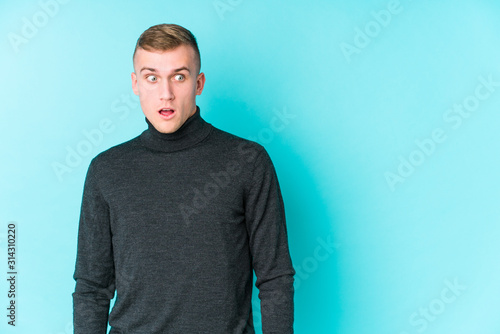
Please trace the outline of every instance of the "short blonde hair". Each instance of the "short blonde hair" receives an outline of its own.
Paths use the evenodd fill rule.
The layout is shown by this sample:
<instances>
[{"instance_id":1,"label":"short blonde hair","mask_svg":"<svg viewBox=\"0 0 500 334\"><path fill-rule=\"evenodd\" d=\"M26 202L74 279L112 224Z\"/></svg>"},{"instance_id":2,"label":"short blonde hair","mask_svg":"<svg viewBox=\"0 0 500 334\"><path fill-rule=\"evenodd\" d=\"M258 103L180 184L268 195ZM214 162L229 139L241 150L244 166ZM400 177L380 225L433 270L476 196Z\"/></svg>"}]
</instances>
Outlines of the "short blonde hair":
<instances>
[{"instance_id":1,"label":"short blonde hair","mask_svg":"<svg viewBox=\"0 0 500 334\"><path fill-rule=\"evenodd\" d=\"M195 36L190 31L183 27L175 24L159 24L149 28L141 34L136 44L133 56L133 61L138 48L148 51L166 51L174 49L181 45L187 45L192 47L195 52L195 60L197 63L198 74L200 73L201 65L201 59L200 54Z\"/></svg>"}]
</instances>

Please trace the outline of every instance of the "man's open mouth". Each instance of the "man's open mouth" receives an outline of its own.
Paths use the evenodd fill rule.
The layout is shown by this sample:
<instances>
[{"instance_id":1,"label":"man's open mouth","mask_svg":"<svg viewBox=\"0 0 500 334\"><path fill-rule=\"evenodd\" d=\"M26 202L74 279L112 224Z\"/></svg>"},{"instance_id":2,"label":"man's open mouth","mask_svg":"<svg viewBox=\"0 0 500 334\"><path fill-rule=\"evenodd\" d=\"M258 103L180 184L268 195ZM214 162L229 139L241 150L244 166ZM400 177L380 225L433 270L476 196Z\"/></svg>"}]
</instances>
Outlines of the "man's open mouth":
<instances>
[{"instance_id":1,"label":"man's open mouth","mask_svg":"<svg viewBox=\"0 0 500 334\"><path fill-rule=\"evenodd\" d=\"M170 108L163 108L159 110L159 112L162 116L166 117L170 117L174 114L175 110Z\"/></svg>"}]
</instances>

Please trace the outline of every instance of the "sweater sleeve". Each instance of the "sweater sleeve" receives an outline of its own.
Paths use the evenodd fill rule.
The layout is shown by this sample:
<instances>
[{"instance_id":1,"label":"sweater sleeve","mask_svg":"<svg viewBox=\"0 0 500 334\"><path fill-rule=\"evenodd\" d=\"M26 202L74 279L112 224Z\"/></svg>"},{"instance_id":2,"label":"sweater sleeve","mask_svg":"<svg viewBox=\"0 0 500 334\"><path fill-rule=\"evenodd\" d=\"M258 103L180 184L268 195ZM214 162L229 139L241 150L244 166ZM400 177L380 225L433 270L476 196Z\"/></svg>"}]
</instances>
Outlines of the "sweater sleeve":
<instances>
[{"instance_id":1,"label":"sweater sleeve","mask_svg":"<svg viewBox=\"0 0 500 334\"><path fill-rule=\"evenodd\" d=\"M245 206L245 215L249 237L249 243L252 256L253 266L257 279L255 284L259 291L259 296L261 303L262 327L264 334L288 334L293 333L294 310L294 289L293 285L295 272L293 268L288 246L284 205L277 177L273 164L266 150L262 148L262 151L255 157L252 180L246 195Z\"/></svg>"},{"instance_id":2,"label":"sweater sleeve","mask_svg":"<svg viewBox=\"0 0 500 334\"><path fill-rule=\"evenodd\" d=\"M77 254L74 276L76 283L73 298L73 321L75 334L106 334L108 318L110 301L113 297L115 290L114 267L108 206L103 197L97 182L97 168L93 159L88 171L85 181L79 222Z\"/></svg>"}]
</instances>

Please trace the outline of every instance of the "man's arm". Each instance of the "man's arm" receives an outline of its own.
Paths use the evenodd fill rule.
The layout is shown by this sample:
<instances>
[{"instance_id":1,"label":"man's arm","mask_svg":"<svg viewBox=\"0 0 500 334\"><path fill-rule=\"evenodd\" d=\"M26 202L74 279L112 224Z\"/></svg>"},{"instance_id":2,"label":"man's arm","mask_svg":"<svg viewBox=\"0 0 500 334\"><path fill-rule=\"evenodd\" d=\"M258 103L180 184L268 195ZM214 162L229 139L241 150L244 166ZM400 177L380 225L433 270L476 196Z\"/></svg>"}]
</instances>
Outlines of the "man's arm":
<instances>
[{"instance_id":1,"label":"man's arm","mask_svg":"<svg viewBox=\"0 0 500 334\"><path fill-rule=\"evenodd\" d=\"M81 209L78 236L77 256L74 277L76 284L73 295L74 327L74 334L105 334L107 330L108 317L110 301L114 296L115 284L114 267L108 206L103 198L98 185L94 161L92 161L86 176Z\"/></svg>"},{"instance_id":2,"label":"man's arm","mask_svg":"<svg viewBox=\"0 0 500 334\"><path fill-rule=\"evenodd\" d=\"M264 149L255 157L252 180L246 195L245 208L245 213L254 270L257 277L256 286L259 290L259 297L261 301L262 328L264 334L293 334L294 308L293 298L294 294L293 286L295 271L292 265L288 245L284 206L276 173L268 153Z\"/></svg>"}]
</instances>

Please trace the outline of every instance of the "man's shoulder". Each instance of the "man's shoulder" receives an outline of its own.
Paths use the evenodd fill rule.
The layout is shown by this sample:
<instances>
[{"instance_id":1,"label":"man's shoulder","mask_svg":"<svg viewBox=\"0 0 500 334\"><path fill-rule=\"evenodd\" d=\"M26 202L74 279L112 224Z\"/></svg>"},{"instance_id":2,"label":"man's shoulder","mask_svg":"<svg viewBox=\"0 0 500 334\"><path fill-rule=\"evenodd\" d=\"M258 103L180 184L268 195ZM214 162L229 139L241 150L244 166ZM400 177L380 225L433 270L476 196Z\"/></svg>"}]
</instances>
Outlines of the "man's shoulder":
<instances>
[{"instance_id":1,"label":"man's shoulder","mask_svg":"<svg viewBox=\"0 0 500 334\"><path fill-rule=\"evenodd\" d=\"M141 147L140 142L140 136L136 136L136 137L111 147L103 151L98 154L93 158L92 163L97 164L105 164L114 161L119 160L134 152Z\"/></svg>"},{"instance_id":2,"label":"man's shoulder","mask_svg":"<svg viewBox=\"0 0 500 334\"><path fill-rule=\"evenodd\" d=\"M266 148L261 144L253 140L244 138L223 130L214 127L212 134L212 142L218 147L217 152L217 159L226 161L227 165L234 167L235 171L241 168L247 170L246 178L241 174L242 179L246 179L250 183L256 180L262 180L268 176L276 173L274 165L270 155Z\"/></svg>"},{"instance_id":3,"label":"man's shoulder","mask_svg":"<svg viewBox=\"0 0 500 334\"><path fill-rule=\"evenodd\" d=\"M264 146L255 141L248 139L242 137L226 131L220 129L216 127L213 127L211 138L212 142L223 149L239 155L247 156L247 160L252 160L263 152L267 153Z\"/></svg>"}]
</instances>

